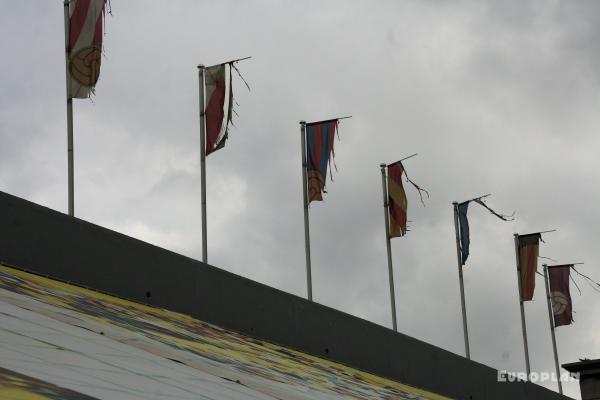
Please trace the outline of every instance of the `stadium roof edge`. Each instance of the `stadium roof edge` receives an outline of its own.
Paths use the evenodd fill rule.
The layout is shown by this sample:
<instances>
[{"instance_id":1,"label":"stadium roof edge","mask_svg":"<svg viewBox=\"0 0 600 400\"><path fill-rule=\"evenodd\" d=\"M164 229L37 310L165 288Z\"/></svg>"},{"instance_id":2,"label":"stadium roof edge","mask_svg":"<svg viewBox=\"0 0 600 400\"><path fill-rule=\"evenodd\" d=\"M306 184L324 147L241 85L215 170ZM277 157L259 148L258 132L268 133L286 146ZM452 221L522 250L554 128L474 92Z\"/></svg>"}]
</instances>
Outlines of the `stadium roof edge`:
<instances>
[{"instance_id":1,"label":"stadium roof edge","mask_svg":"<svg viewBox=\"0 0 600 400\"><path fill-rule=\"evenodd\" d=\"M569 398L528 382L499 382L496 370L408 336L320 304L313 302L127 236L5 193L0 191L0 262L28 271L139 302L187 314L204 321L347 365L356 368L457 399L533 399L564 399Z\"/></svg>"}]
</instances>

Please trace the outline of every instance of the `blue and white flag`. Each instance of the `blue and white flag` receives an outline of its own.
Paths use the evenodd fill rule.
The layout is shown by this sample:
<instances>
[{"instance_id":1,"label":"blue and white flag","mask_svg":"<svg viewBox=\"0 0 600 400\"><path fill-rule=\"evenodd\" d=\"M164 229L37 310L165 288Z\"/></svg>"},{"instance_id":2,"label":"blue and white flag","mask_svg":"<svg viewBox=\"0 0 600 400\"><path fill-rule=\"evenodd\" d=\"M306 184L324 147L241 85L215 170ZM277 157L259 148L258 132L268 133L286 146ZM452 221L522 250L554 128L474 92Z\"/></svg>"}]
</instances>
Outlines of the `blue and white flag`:
<instances>
[{"instance_id":1,"label":"blue and white flag","mask_svg":"<svg viewBox=\"0 0 600 400\"><path fill-rule=\"evenodd\" d=\"M483 196L458 204L457 208L458 210L459 235L460 241L461 265L465 265L467 259L469 255L470 237L469 225L467 215L469 202L473 202L479 204L488 210L492 214L505 221L510 221L514 220L514 213L509 216L497 213L486 205L483 200L484 196Z\"/></svg>"}]
</instances>

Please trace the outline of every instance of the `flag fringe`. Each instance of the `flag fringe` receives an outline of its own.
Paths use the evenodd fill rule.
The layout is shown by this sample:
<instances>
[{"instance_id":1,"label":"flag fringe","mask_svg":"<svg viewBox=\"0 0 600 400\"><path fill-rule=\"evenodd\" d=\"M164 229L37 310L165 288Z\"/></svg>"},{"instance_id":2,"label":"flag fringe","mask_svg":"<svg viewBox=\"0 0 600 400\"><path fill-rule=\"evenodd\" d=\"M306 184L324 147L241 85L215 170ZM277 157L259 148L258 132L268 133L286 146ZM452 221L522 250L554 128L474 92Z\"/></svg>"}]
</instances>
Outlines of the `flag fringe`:
<instances>
[{"instance_id":1,"label":"flag fringe","mask_svg":"<svg viewBox=\"0 0 600 400\"><path fill-rule=\"evenodd\" d=\"M233 68L244 83L249 91L251 91L251 89L249 85L242 75L238 68L235 65L236 62L239 62L237 61L229 62L230 68Z\"/></svg>"},{"instance_id":2,"label":"flag fringe","mask_svg":"<svg viewBox=\"0 0 600 400\"><path fill-rule=\"evenodd\" d=\"M228 64L229 68L229 87L227 111L224 127L222 127L222 134L214 148L210 153L214 152L224 147L230 131L230 127L236 127L233 118L234 114L239 119L239 114L236 109L239 105L233 94L233 85L232 70L235 70L250 92L250 86L244 78L239 70L235 65L240 60L234 60L220 65Z\"/></svg>"},{"instance_id":3,"label":"flag fringe","mask_svg":"<svg viewBox=\"0 0 600 400\"><path fill-rule=\"evenodd\" d=\"M577 289L579 293L580 297L582 294L582 293L577 283L571 274L569 274L569 277Z\"/></svg>"},{"instance_id":4,"label":"flag fringe","mask_svg":"<svg viewBox=\"0 0 600 400\"><path fill-rule=\"evenodd\" d=\"M516 218L514 218L515 213L514 211L511 215L507 215L498 213L492 209L485 203L483 199L491 195L486 195L484 196L478 197L471 200L469 201L473 201L487 209L489 212L501 219L505 221L512 221Z\"/></svg>"},{"instance_id":5,"label":"flag fringe","mask_svg":"<svg viewBox=\"0 0 600 400\"><path fill-rule=\"evenodd\" d=\"M411 183L417 190L419 194L422 205L425 206L425 201L424 203L422 192L426 194L428 199L430 198L430 194L427 190L422 188L413 181L410 179L404 166L401 162L400 162L403 171L407 182Z\"/></svg>"},{"instance_id":6,"label":"flag fringe","mask_svg":"<svg viewBox=\"0 0 600 400\"><path fill-rule=\"evenodd\" d=\"M600 292L600 283L597 282L590 277L582 273L580 273L572 264L571 269L572 269L588 283L595 291Z\"/></svg>"},{"instance_id":7,"label":"flag fringe","mask_svg":"<svg viewBox=\"0 0 600 400\"><path fill-rule=\"evenodd\" d=\"M331 169L332 162L337 173L339 171L335 162L335 146L332 146L331 153L331 155L328 161L329 165L330 179L331 182L333 182L332 167ZM339 120L336 120L334 130L334 135L336 135L338 139L338 141L340 141L339 132Z\"/></svg>"}]
</instances>

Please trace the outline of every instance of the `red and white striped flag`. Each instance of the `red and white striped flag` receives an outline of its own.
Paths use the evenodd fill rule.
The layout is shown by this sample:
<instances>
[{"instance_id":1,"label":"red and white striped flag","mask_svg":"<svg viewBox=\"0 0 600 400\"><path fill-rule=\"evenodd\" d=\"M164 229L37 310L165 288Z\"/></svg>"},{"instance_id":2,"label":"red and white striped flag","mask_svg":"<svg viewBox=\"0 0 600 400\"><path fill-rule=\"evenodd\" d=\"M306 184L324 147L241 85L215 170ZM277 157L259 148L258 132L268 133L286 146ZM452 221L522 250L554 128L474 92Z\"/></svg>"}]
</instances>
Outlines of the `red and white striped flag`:
<instances>
[{"instance_id":1,"label":"red and white striped flag","mask_svg":"<svg viewBox=\"0 0 600 400\"><path fill-rule=\"evenodd\" d=\"M227 138L227 127L223 130L224 109L226 85L226 64L222 64L206 68L205 82L207 103L205 112L206 118L206 156L217 150L223 147ZM231 118L230 110L227 117L229 122ZM230 108L232 99L230 93Z\"/></svg>"},{"instance_id":2,"label":"red and white striped flag","mask_svg":"<svg viewBox=\"0 0 600 400\"><path fill-rule=\"evenodd\" d=\"M70 78L68 98L87 98L93 93L95 85L99 77L101 60L103 29L103 22L105 14L107 0L69 0L69 15L68 50L69 54L68 69Z\"/></svg>"}]
</instances>

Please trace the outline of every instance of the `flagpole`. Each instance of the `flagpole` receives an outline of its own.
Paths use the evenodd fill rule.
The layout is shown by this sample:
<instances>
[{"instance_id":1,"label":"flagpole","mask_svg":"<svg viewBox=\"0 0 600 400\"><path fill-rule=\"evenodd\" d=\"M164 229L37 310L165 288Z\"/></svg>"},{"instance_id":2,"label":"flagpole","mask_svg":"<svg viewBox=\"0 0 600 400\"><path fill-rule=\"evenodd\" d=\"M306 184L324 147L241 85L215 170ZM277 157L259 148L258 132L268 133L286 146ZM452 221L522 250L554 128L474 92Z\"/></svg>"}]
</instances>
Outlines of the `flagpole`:
<instances>
[{"instance_id":1,"label":"flagpole","mask_svg":"<svg viewBox=\"0 0 600 400\"><path fill-rule=\"evenodd\" d=\"M388 271L389 275L390 297L392 318L393 330L397 332L397 321L395 299L395 294L393 274L393 268L391 248L389 221L389 202L386 181L386 164L382 163L380 166L382 178L383 204L384 210L385 232L387 251Z\"/></svg>"},{"instance_id":2,"label":"flagpole","mask_svg":"<svg viewBox=\"0 0 600 400\"><path fill-rule=\"evenodd\" d=\"M73 143L73 105L72 98L70 95L70 85L69 62L70 57L69 40L69 31L70 27L69 12L69 0L65 0L64 5L65 42L65 58L66 62L65 66L66 74L66 86L67 108L67 128L68 150L68 213L70 216L74 216L74 166Z\"/></svg>"},{"instance_id":3,"label":"flagpole","mask_svg":"<svg viewBox=\"0 0 600 400\"><path fill-rule=\"evenodd\" d=\"M205 146L205 66L201 64L202 65L198 65L199 79L199 97L200 119L200 155L201 177L201 200L202 222L202 261L207 264L207 225L206 202L206 165L205 161L206 157Z\"/></svg>"},{"instance_id":4,"label":"flagpole","mask_svg":"<svg viewBox=\"0 0 600 400\"><path fill-rule=\"evenodd\" d=\"M306 270L307 278L307 290L308 300L312 302L312 286L311 265L310 242L309 211L308 185L307 176L306 133L306 121L300 121L301 129L301 140L302 162L303 197L304 217L305 239Z\"/></svg>"},{"instance_id":5,"label":"flagpole","mask_svg":"<svg viewBox=\"0 0 600 400\"><path fill-rule=\"evenodd\" d=\"M556 342L555 333L555 326L553 316L549 286L548 279L548 268L546 264L543 264L544 279L545 285L547 302L551 335L553 347L556 372L557 379L559 391L560 394L563 394L562 383L560 377L560 370L558 358Z\"/></svg>"},{"instance_id":6,"label":"flagpole","mask_svg":"<svg viewBox=\"0 0 600 400\"><path fill-rule=\"evenodd\" d=\"M531 372L528 347L525 316L522 289L521 267L520 263L519 250L519 236L516 232L514 235L515 246L516 260L518 279L518 289L520 308L522 329L524 348L526 367L526 371L528 380Z\"/></svg>"},{"instance_id":7,"label":"flagpole","mask_svg":"<svg viewBox=\"0 0 600 400\"><path fill-rule=\"evenodd\" d=\"M460 240L459 230L458 211L458 203L453 201L454 219L455 230L456 244L457 254L458 268L462 313L463 329L465 350L466 358L470 360L470 351L467 319L466 310L464 289L462 257L461 255Z\"/></svg>"}]
</instances>

